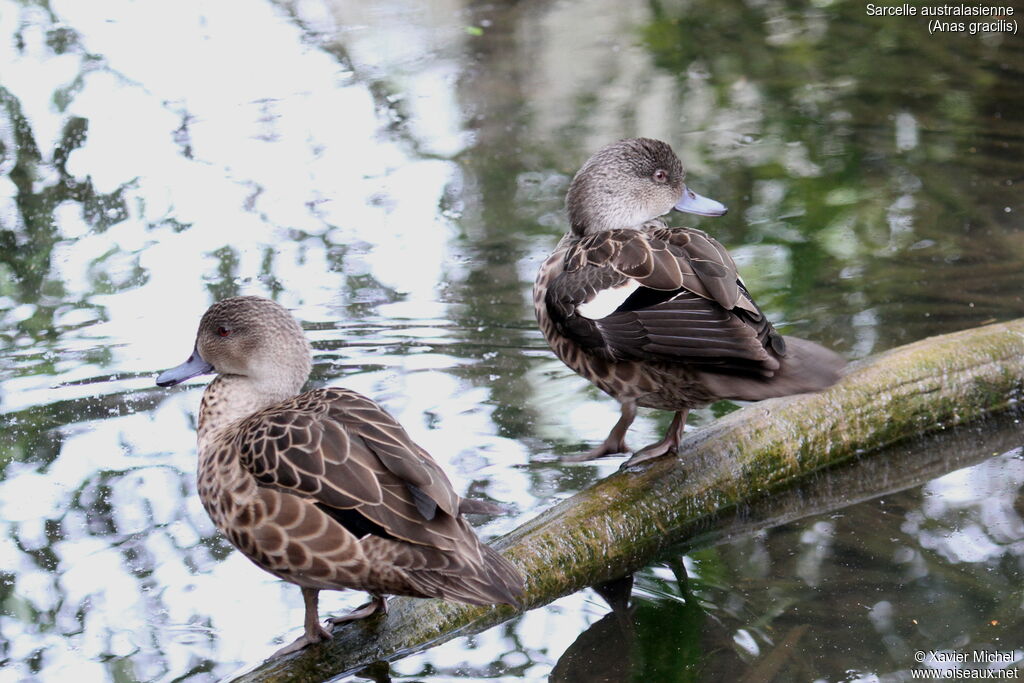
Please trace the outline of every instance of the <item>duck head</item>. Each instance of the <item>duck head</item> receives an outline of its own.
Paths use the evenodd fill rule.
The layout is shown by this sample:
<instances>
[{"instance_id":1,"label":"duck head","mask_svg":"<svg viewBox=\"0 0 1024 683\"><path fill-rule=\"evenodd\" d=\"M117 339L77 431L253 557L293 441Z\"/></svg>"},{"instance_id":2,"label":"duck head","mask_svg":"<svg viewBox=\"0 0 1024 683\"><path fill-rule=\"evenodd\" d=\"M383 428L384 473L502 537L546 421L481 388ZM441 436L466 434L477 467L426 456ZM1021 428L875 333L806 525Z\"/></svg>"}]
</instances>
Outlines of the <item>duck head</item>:
<instances>
[{"instance_id":1,"label":"duck head","mask_svg":"<svg viewBox=\"0 0 1024 683\"><path fill-rule=\"evenodd\" d=\"M614 229L637 229L646 222L675 210L707 216L723 215L727 210L723 204L695 193L685 185L685 168L667 143L649 138L632 138L618 141L598 151L582 166L573 179L567 194L566 203L573 232L578 236Z\"/></svg>"},{"instance_id":2,"label":"duck head","mask_svg":"<svg viewBox=\"0 0 1024 683\"><path fill-rule=\"evenodd\" d=\"M269 394L288 396L296 394L305 382L311 370L310 347L299 324L287 310L269 299L251 296L229 298L212 305L201 319L193 352L185 362L160 374L157 378L158 386L171 386L201 374L214 373L245 377Z\"/></svg>"}]
</instances>

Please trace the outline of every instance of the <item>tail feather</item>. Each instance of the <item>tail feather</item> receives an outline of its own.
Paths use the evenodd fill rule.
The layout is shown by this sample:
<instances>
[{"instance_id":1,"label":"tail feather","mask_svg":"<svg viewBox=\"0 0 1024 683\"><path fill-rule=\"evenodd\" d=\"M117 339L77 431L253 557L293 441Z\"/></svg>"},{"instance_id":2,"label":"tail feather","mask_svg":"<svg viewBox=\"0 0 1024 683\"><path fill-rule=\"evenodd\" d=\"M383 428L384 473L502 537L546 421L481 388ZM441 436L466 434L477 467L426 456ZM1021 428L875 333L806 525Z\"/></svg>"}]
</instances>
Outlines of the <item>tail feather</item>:
<instances>
[{"instance_id":1,"label":"tail feather","mask_svg":"<svg viewBox=\"0 0 1024 683\"><path fill-rule=\"evenodd\" d=\"M467 498L460 498L458 510L459 514L488 514L495 515L506 514L510 511L507 506L492 502L479 499Z\"/></svg>"},{"instance_id":2,"label":"tail feather","mask_svg":"<svg viewBox=\"0 0 1024 683\"><path fill-rule=\"evenodd\" d=\"M470 604L483 605L504 603L519 608L525 591L524 579L518 569L507 559L491 547L481 543L482 564L473 567L474 571L447 572L440 570L414 570L407 573L407 579L420 595L438 597Z\"/></svg>"},{"instance_id":3,"label":"tail feather","mask_svg":"<svg viewBox=\"0 0 1024 683\"><path fill-rule=\"evenodd\" d=\"M699 374L701 382L719 398L754 401L769 398L823 390L837 382L846 361L833 351L811 341L793 337L785 337L786 355L780 358L781 364L771 377L757 377L704 372Z\"/></svg>"},{"instance_id":4,"label":"tail feather","mask_svg":"<svg viewBox=\"0 0 1024 683\"><path fill-rule=\"evenodd\" d=\"M521 601L525 593L525 584L523 575L511 562L496 550L483 543L483 553L491 588L490 594L499 602L511 605L517 608L522 606Z\"/></svg>"}]
</instances>

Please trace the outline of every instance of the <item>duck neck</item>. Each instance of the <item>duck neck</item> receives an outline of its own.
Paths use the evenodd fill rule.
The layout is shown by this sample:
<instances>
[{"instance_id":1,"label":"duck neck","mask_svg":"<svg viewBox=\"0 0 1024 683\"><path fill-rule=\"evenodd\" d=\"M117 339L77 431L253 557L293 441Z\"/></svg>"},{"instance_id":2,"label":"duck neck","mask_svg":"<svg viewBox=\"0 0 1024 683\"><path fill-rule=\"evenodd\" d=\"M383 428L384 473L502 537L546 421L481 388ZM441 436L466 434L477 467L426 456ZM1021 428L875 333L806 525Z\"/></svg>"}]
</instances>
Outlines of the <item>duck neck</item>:
<instances>
[{"instance_id":1,"label":"duck neck","mask_svg":"<svg viewBox=\"0 0 1024 683\"><path fill-rule=\"evenodd\" d=\"M573 223L568 235L575 240L579 240L589 235L612 230L631 230L640 231L668 227L664 217L644 218L638 222L619 222L615 223L603 222L594 222L583 224Z\"/></svg>"},{"instance_id":2,"label":"duck neck","mask_svg":"<svg viewBox=\"0 0 1024 683\"><path fill-rule=\"evenodd\" d=\"M295 395L297 388L292 384L259 382L248 376L227 374L217 376L208 386L204 392L199 412L198 435L200 450L221 430L265 408L278 403Z\"/></svg>"}]
</instances>

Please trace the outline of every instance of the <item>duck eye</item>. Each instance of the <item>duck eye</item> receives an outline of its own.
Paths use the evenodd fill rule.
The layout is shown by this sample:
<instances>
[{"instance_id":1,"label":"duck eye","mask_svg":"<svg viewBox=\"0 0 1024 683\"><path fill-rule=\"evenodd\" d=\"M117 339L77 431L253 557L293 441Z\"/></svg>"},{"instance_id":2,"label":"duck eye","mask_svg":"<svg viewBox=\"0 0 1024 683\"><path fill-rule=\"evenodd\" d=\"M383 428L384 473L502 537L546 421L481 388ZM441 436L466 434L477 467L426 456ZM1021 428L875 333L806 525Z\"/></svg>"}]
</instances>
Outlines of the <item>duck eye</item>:
<instances>
[{"instance_id":1,"label":"duck eye","mask_svg":"<svg viewBox=\"0 0 1024 683\"><path fill-rule=\"evenodd\" d=\"M216 333L221 337L226 337L230 335L232 330L228 328L222 326L217 328Z\"/></svg>"},{"instance_id":2,"label":"duck eye","mask_svg":"<svg viewBox=\"0 0 1024 683\"><path fill-rule=\"evenodd\" d=\"M657 182L662 183L666 182L668 178L668 174L664 169L659 169L654 172L652 176L653 180Z\"/></svg>"}]
</instances>

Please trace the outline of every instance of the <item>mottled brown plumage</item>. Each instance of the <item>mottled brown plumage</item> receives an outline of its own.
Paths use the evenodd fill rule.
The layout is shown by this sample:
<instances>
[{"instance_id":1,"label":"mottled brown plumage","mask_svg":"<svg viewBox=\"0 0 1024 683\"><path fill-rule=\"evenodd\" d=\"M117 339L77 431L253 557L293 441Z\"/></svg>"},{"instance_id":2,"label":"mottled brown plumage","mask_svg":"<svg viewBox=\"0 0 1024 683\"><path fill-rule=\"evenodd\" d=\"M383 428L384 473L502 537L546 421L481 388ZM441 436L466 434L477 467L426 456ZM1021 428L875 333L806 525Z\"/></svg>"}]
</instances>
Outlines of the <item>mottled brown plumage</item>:
<instances>
[{"instance_id":1,"label":"mottled brown plumage","mask_svg":"<svg viewBox=\"0 0 1024 683\"><path fill-rule=\"evenodd\" d=\"M305 634L276 654L283 654L331 637L317 622L318 590L351 588L369 591L375 598L367 607L331 622L360 618L386 606L381 594L445 598L473 604L517 603L523 592L523 577L506 559L478 539L461 513L494 511L494 505L458 497L442 470L387 412L369 398L342 388L319 389L296 395L310 372L310 349L296 320L277 303L257 297L236 297L214 304L202 318L193 355L182 365L159 376L158 383L165 387L206 371L220 373L204 392L199 414L199 496L215 524L244 555L265 570L302 588L306 609Z\"/></svg>"},{"instance_id":2,"label":"mottled brown plumage","mask_svg":"<svg viewBox=\"0 0 1024 683\"><path fill-rule=\"evenodd\" d=\"M700 229L669 228L658 218L674 209L707 215L725 214L725 207L693 193L685 187L683 167L669 145L644 138L620 141L599 151L576 173L566 198L572 228L539 270L534 289L534 308L544 336L562 362L622 403L621 417L602 444L577 459L586 459L626 451L625 436L639 406L677 411L665 438L638 451L627 465L675 452L681 437L688 409L721 399L755 400L823 389L836 381L844 362L837 354L809 341L780 335L759 309L739 277L735 263L723 246Z\"/></svg>"}]
</instances>

